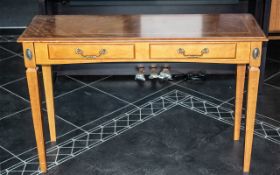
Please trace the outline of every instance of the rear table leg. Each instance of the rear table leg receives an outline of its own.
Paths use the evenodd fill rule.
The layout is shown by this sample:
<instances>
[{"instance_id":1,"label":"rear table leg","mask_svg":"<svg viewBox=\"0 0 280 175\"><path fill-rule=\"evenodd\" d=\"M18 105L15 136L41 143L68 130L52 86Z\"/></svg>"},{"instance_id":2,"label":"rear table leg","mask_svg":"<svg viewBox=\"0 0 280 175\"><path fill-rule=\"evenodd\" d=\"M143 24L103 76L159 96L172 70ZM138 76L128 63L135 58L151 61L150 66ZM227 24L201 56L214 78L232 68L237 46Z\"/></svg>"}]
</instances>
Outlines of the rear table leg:
<instances>
[{"instance_id":1,"label":"rear table leg","mask_svg":"<svg viewBox=\"0 0 280 175\"><path fill-rule=\"evenodd\" d=\"M243 100L244 86L245 79L246 65L242 64L241 65L237 65L236 76L236 89L235 106L235 111L234 128L234 140L239 140L240 138L240 129L242 113Z\"/></svg>"},{"instance_id":2,"label":"rear table leg","mask_svg":"<svg viewBox=\"0 0 280 175\"><path fill-rule=\"evenodd\" d=\"M54 103L53 90L53 86L52 73L52 69L51 65L42 65L43 78L44 82L45 93L47 110L48 116L49 128L51 141L54 142L56 141L56 134L55 117Z\"/></svg>"}]
</instances>

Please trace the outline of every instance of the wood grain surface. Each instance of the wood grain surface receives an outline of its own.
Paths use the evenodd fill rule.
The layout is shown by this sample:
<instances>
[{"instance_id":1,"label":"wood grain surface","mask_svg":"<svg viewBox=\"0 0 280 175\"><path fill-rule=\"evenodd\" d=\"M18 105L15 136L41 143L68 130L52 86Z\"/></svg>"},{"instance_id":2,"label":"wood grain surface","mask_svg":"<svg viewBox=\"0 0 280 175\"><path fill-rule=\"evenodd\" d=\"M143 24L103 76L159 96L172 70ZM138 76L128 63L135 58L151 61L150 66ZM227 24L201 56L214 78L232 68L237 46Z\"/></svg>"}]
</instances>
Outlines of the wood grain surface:
<instances>
[{"instance_id":1,"label":"wood grain surface","mask_svg":"<svg viewBox=\"0 0 280 175\"><path fill-rule=\"evenodd\" d=\"M108 40L114 39L115 40L165 40L202 41L210 40L211 41L261 41L266 40L266 38L253 16L249 14L167 14L162 15L80 15L76 15L40 16L36 16L23 34L18 40L20 42L32 41L41 42L78 42Z\"/></svg>"}]
</instances>

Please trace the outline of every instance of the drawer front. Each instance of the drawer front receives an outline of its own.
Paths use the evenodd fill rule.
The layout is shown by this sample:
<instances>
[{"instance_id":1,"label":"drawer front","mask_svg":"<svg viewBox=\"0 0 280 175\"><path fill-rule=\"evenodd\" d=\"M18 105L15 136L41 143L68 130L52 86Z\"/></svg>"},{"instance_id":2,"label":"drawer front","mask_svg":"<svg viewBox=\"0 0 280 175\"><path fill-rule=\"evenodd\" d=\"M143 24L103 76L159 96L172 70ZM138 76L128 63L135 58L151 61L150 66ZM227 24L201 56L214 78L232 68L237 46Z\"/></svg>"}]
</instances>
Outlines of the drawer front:
<instances>
[{"instance_id":1,"label":"drawer front","mask_svg":"<svg viewBox=\"0 0 280 175\"><path fill-rule=\"evenodd\" d=\"M95 59L100 60L107 59L105 60L116 59L125 59L127 60L136 58L134 57L135 53L134 44L49 44L48 47L49 55L49 59L61 59L82 60L86 60Z\"/></svg>"},{"instance_id":2,"label":"drawer front","mask_svg":"<svg viewBox=\"0 0 280 175\"><path fill-rule=\"evenodd\" d=\"M189 43L175 43L173 44L150 44L150 57L153 59L184 59L188 58L193 59L191 58L210 59L234 59L236 56L236 43L193 43L195 44Z\"/></svg>"}]
</instances>

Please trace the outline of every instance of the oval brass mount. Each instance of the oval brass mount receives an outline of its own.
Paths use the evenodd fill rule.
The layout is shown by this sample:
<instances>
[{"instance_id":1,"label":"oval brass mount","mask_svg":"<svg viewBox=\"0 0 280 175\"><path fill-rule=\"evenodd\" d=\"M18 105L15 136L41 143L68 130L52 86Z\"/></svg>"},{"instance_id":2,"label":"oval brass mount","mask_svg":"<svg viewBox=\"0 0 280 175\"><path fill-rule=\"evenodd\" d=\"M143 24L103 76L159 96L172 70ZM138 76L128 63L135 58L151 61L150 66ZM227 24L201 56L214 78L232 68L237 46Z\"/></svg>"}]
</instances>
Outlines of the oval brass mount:
<instances>
[{"instance_id":1,"label":"oval brass mount","mask_svg":"<svg viewBox=\"0 0 280 175\"><path fill-rule=\"evenodd\" d=\"M26 49L26 57L30 60L32 60L32 53L31 49Z\"/></svg>"},{"instance_id":2,"label":"oval brass mount","mask_svg":"<svg viewBox=\"0 0 280 175\"><path fill-rule=\"evenodd\" d=\"M254 48L252 54L253 58L256 59L260 56L260 52L259 48Z\"/></svg>"}]
</instances>

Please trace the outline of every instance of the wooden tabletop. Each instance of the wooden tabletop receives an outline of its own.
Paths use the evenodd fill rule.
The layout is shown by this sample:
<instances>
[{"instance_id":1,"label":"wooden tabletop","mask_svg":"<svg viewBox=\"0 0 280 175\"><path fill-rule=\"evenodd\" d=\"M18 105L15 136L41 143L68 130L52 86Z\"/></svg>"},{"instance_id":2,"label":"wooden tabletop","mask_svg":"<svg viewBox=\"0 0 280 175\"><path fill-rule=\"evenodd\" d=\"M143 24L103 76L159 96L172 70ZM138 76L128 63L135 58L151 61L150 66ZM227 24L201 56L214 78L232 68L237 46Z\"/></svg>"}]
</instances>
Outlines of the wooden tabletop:
<instances>
[{"instance_id":1,"label":"wooden tabletop","mask_svg":"<svg viewBox=\"0 0 280 175\"><path fill-rule=\"evenodd\" d=\"M254 41L265 41L266 37L252 15L248 14L169 14L162 15L67 15L45 16L35 16L31 23L17 41L21 42L90 42L106 40L156 40L201 41Z\"/></svg>"}]
</instances>

